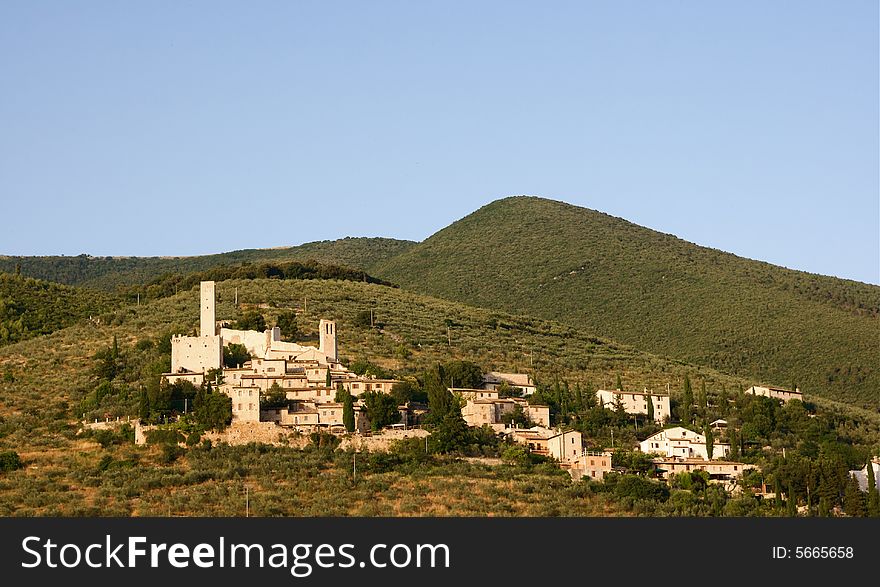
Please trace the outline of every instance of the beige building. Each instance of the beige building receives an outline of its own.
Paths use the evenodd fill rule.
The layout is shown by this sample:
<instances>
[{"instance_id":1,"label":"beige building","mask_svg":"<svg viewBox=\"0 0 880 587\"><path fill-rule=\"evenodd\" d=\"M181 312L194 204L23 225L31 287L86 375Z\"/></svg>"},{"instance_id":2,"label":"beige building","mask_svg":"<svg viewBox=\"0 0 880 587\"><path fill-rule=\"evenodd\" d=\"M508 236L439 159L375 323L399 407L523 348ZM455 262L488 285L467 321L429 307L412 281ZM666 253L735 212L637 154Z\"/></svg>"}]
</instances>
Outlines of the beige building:
<instances>
[{"instance_id":1,"label":"beige building","mask_svg":"<svg viewBox=\"0 0 880 587\"><path fill-rule=\"evenodd\" d=\"M484 389L496 390L506 382L509 386L521 389L523 395L530 395L536 391L536 387L534 382L529 374L511 373L505 373L492 371L484 375L483 380Z\"/></svg>"},{"instance_id":2,"label":"beige building","mask_svg":"<svg viewBox=\"0 0 880 587\"><path fill-rule=\"evenodd\" d=\"M488 425L498 431L503 430L506 426L504 422L504 416L514 412L518 405L533 423L542 426L549 426L549 406L531 405L525 400L520 398L486 399L469 399L461 409L462 417L469 426L477 426Z\"/></svg>"},{"instance_id":3,"label":"beige building","mask_svg":"<svg viewBox=\"0 0 880 587\"><path fill-rule=\"evenodd\" d=\"M561 462L575 462L583 453L582 433L574 430L556 430L541 426L534 426L530 428L508 428L503 432L515 441L528 447L529 451L540 455L552 457Z\"/></svg>"},{"instance_id":4,"label":"beige building","mask_svg":"<svg viewBox=\"0 0 880 587\"><path fill-rule=\"evenodd\" d=\"M353 396L358 397L366 391L375 391L390 394L394 385L402 382L398 380L384 379L354 378L342 379L343 388Z\"/></svg>"},{"instance_id":5,"label":"beige building","mask_svg":"<svg viewBox=\"0 0 880 587\"><path fill-rule=\"evenodd\" d=\"M584 477L588 477L594 480L601 481L608 472L612 471L612 453L608 452L594 452L584 451L582 455L572 462L569 471L570 474L575 481Z\"/></svg>"},{"instance_id":6,"label":"beige building","mask_svg":"<svg viewBox=\"0 0 880 587\"><path fill-rule=\"evenodd\" d=\"M222 365L222 344L221 337L216 335L214 299L214 293L215 289L213 280L200 283L200 336L195 337L178 335L171 338L172 354L171 374L186 373L204 373L210 369L219 369Z\"/></svg>"},{"instance_id":7,"label":"beige building","mask_svg":"<svg viewBox=\"0 0 880 587\"><path fill-rule=\"evenodd\" d=\"M622 404L625 412L629 414L647 415L649 397L653 406L654 420L659 423L666 421L671 416L670 396L663 394L645 391L638 392L615 390L597 390L596 395L599 404L609 409L614 409L619 399Z\"/></svg>"},{"instance_id":8,"label":"beige building","mask_svg":"<svg viewBox=\"0 0 880 587\"><path fill-rule=\"evenodd\" d=\"M232 413L233 421L246 422L260 422L260 405L261 389L254 387L231 387L223 391L232 398Z\"/></svg>"},{"instance_id":9,"label":"beige building","mask_svg":"<svg viewBox=\"0 0 880 587\"><path fill-rule=\"evenodd\" d=\"M640 443L640 450L645 453L659 454L669 458L674 457L686 459L700 458L704 460L708 460L706 436L682 427L665 429L649 437ZM730 453L730 445L726 443L713 442L713 459L722 459Z\"/></svg>"},{"instance_id":10,"label":"beige building","mask_svg":"<svg viewBox=\"0 0 880 587\"><path fill-rule=\"evenodd\" d=\"M571 430L561 430L556 432L547 439L547 448L549 455L561 462L574 462L583 454L583 448L582 435L579 431Z\"/></svg>"},{"instance_id":11,"label":"beige building","mask_svg":"<svg viewBox=\"0 0 880 587\"><path fill-rule=\"evenodd\" d=\"M797 388L793 391L778 387L766 386L752 386L744 392L748 394L776 399L781 399L784 403L794 399L802 400L802 394L799 388Z\"/></svg>"},{"instance_id":12,"label":"beige building","mask_svg":"<svg viewBox=\"0 0 880 587\"><path fill-rule=\"evenodd\" d=\"M463 401L481 399L495 400L499 399L499 394L497 390L483 389L459 388L446 388L455 396L459 396Z\"/></svg>"},{"instance_id":13,"label":"beige building","mask_svg":"<svg viewBox=\"0 0 880 587\"><path fill-rule=\"evenodd\" d=\"M230 344L242 344L253 357L243 365L222 369L222 380L217 389L232 399L232 422L259 422L266 419L285 425L337 429L342 426L341 406L335 403L336 383L341 383L355 397L364 391L373 390L389 393L395 381L358 377L339 363L335 322L322 319L319 324L319 348L282 341L279 327L260 332L221 328L218 335L215 311L215 282L206 281L200 284L200 336L172 336L172 372L163 375L168 382L185 380L201 386L209 369L221 369L223 347ZM289 401L289 408L261 410L260 400L275 384L281 388ZM369 427L362 406L355 404L356 428L365 430ZM328 372L332 386L327 386Z\"/></svg>"},{"instance_id":14,"label":"beige building","mask_svg":"<svg viewBox=\"0 0 880 587\"><path fill-rule=\"evenodd\" d=\"M726 482L731 481L742 475L744 471L756 468L754 465L721 460L713 460L709 461L698 458L690 458L686 459L665 457L653 459L657 471L666 479L675 474L700 470L705 471L709 474L710 481Z\"/></svg>"},{"instance_id":15,"label":"beige building","mask_svg":"<svg viewBox=\"0 0 880 587\"><path fill-rule=\"evenodd\" d=\"M272 408L262 410L261 417L262 421L271 421L283 426L291 427L301 431L312 431L320 429L336 432L341 432L345 430L343 418L343 404L334 402L319 403L317 402L302 401L293 403L289 408ZM353 408L355 420L355 431L363 433L370 429L369 422L362 406L356 404Z\"/></svg>"}]
</instances>

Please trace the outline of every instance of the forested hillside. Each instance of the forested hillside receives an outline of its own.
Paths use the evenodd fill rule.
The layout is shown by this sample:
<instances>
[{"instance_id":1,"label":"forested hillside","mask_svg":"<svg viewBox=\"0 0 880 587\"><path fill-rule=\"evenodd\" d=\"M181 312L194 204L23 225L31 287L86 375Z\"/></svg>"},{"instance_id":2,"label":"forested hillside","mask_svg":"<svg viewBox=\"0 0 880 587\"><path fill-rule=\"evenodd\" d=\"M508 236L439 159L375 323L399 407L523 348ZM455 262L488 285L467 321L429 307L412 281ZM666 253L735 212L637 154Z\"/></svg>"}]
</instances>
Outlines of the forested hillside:
<instances>
[{"instance_id":1,"label":"forested hillside","mask_svg":"<svg viewBox=\"0 0 880 587\"><path fill-rule=\"evenodd\" d=\"M755 382L800 387L808 392L876 410L880 405L880 286L790 270L696 245L602 213L554 201L529 197L514 197L493 202L419 243L382 238L349 238L278 249L248 250L197 257L161 258L0 257L0 268L36 277L115 292L167 295L202 278L269 277L266 273L234 274L262 265L296 262L338 266L330 277L352 278L358 271L369 272L366 281L384 280L413 291L496 310L555 320L591 334L622 342L644 351L710 367Z\"/></svg>"},{"instance_id":2,"label":"forested hillside","mask_svg":"<svg viewBox=\"0 0 880 587\"><path fill-rule=\"evenodd\" d=\"M808 392L876 409L880 403L880 286L793 271L700 246L598 212L540 198L516 197L495 201L373 269L374 273L406 288L475 305L554 319L652 352L778 385L799 385Z\"/></svg>"},{"instance_id":3,"label":"forested hillside","mask_svg":"<svg viewBox=\"0 0 880 587\"><path fill-rule=\"evenodd\" d=\"M107 311L117 306L121 302L118 297L100 292L93 292L0 272L0 345L13 343L33 337L50 333L73 324L78 321Z\"/></svg>"},{"instance_id":4,"label":"forested hillside","mask_svg":"<svg viewBox=\"0 0 880 587\"><path fill-rule=\"evenodd\" d=\"M186 274L223 266L235 266L243 263L297 261L313 261L350 267L364 270L407 249L416 243L386 238L345 238L339 240L308 243L299 246L269 249L249 249L211 255L184 257L93 257L85 254L73 257L60 256L30 257L0 256L0 271L13 272L20 271L22 275L59 283L113 291L121 287L147 283L169 273Z\"/></svg>"}]
</instances>

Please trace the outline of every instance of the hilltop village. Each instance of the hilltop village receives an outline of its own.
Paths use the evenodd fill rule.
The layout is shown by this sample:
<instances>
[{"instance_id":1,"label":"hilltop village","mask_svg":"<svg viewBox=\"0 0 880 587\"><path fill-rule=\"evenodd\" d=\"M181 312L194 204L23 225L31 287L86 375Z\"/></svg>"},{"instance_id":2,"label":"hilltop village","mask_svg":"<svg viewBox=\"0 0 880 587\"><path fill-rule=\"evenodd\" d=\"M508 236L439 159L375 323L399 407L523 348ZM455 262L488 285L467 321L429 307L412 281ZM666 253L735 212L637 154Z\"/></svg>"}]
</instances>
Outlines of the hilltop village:
<instances>
[{"instance_id":1,"label":"hilltop village","mask_svg":"<svg viewBox=\"0 0 880 587\"><path fill-rule=\"evenodd\" d=\"M171 371L162 377L169 386L184 381L197 387L209 386L231 398L231 433L249 439L248 429L285 432L375 435L364 399L373 393L388 396L403 381L358 375L339 362L336 322L320 319L318 347L283 341L279 327L259 331L233 329L217 322L215 314L215 282L205 281L200 284L200 327L198 336L174 335L171 340ZM470 427L488 427L491 431L518 443L532 453L551 457L575 479L586 476L600 481L612 468L612 450L588 451L580 431L551 426L550 407L530 401L537 385L528 374L490 372L483 375L482 386L475 388L447 387L460 406L462 420ZM734 487L736 478L755 466L728 459L732 445L712 439L725 436L727 421L719 418L704 435L682 426L664 427L632 448L650 456L656 472L666 479L682 472L703 471L709 481ZM594 394L598 405L651 420L661 427L669 423L672 411L669 393L599 389ZM394 406L399 413L398 421L381 433L399 437L428 435L420 426L430 406L413 401ZM801 398L801 391L754 385L745 392L786 402ZM235 366L224 365L224 348L243 347L250 358ZM136 440L143 444L148 427L137 426Z\"/></svg>"}]
</instances>

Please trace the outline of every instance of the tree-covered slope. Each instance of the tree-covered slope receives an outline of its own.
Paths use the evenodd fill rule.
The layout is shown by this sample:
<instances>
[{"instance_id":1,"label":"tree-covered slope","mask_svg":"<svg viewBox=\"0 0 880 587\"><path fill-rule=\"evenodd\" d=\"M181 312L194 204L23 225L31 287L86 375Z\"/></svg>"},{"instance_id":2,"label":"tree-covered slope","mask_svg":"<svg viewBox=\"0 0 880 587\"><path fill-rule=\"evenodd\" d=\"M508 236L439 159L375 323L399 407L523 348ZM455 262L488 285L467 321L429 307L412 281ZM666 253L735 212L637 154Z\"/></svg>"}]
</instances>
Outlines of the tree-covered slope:
<instances>
[{"instance_id":1,"label":"tree-covered slope","mask_svg":"<svg viewBox=\"0 0 880 587\"><path fill-rule=\"evenodd\" d=\"M798 384L808 392L876 409L880 399L880 287L856 282L790 270L700 246L595 211L541 198L517 197L495 201L433 235L429 239L372 269L373 273L409 289L475 305L554 319L653 352L778 385Z\"/></svg>"},{"instance_id":2,"label":"tree-covered slope","mask_svg":"<svg viewBox=\"0 0 880 587\"><path fill-rule=\"evenodd\" d=\"M113 296L99 292L93 292L0 272L0 345L13 343L37 336L50 333L92 316L105 312L119 304L120 300Z\"/></svg>"},{"instance_id":3,"label":"tree-covered slope","mask_svg":"<svg viewBox=\"0 0 880 587\"><path fill-rule=\"evenodd\" d=\"M94 257L83 254L75 257L59 256L28 257L0 256L0 271L13 272L19 269L22 275L59 283L109 290L115 290L120 287L146 283L165 274L174 273L182 274L208 270L214 267L266 261L316 261L321 263L341 265L357 269L368 270L373 266L404 251L416 243L386 238L345 238L339 240L314 242L292 247L268 249L248 249L211 255L184 257Z\"/></svg>"}]
</instances>

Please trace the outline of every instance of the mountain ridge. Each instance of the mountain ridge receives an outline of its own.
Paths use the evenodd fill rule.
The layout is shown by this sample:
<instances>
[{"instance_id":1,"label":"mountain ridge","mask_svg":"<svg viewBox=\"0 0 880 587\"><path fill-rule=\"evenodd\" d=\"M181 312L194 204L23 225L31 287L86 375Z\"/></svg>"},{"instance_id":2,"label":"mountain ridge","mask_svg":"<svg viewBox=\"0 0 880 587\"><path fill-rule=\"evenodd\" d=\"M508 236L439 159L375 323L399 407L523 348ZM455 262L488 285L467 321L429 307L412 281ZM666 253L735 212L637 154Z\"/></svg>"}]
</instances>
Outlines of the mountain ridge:
<instances>
[{"instance_id":1,"label":"mountain ridge","mask_svg":"<svg viewBox=\"0 0 880 587\"><path fill-rule=\"evenodd\" d=\"M73 258L86 268L77 270L54 258L0 258L0 271L21 264L23 275L42 270L43 278L72 281L84 286L114 291L122 284L144 283L167 271L188 272L249 261L310 259L357 268L411 290L475 306L558 321L646 351L768 383L807 387L810 392L875 410L880 404L880 286L785 268L695 244L603 212L534 196L513 196L491 202L418 243L384 238L352 238L318 242L280 249L251 249L182 260Z\"/></svg>"},{"instance_id":2,"label":"mountain ridge","mask_svg":"<svg viewBox=\"0 0 880 587\"><path fill-rule=\"evenodd\" d=\"M453 300L565 322L644 350L783 385L800 384L833 398L843 398L874 408L878 403L880 385L877 318L880 313L880 287L791 270L693 244L606 214L556 201L530 197L510 197L490 203L371 270L373 274L408 288Z\"/></svg>"}]
</instances>

